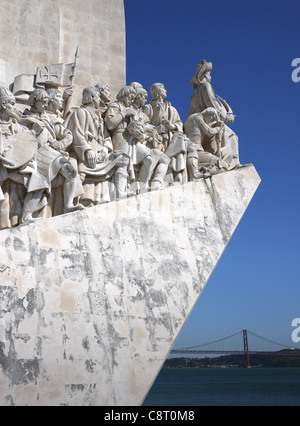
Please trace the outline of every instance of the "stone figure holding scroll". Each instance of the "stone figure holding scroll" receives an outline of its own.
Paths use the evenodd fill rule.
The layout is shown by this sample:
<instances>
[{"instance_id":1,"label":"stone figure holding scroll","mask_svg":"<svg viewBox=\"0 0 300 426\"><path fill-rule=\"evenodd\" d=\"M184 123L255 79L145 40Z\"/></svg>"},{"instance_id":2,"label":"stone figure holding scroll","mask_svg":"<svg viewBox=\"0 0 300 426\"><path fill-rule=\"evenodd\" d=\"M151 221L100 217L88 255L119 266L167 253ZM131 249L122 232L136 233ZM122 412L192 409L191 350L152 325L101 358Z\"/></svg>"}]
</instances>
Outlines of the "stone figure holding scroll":
<instances>
[{"instance_id":1,"label":"stone figure holding scroll","mask_svg":"<svg viewBox=\"0 0 300 426\"><path fill-rule=\"evenodd\" d=\"M104 121L98 111L100 104L100 94L98 89L92 85L83 90L82 99L82 106L73 112L66 121L66 125L73 135L73 142L71 148L71 156L77 160L79 173L83 184L84 193L80 196L80 201L85 207L110 201L116 198L118 199L127 197L127 185L129 158L122 150L117 150L113 148L112 142Z\"/></svg>"},{"instance_id":2,"label":"stone figure holding scroll","mask_svg":"<svg viewBox=\"0 0 300 426\"><path fill-rule=\"evenodd\" d=\"M192 87L195 91L192 95L190 108L188 112L188 117L193 114L203 112L206 108L213 107L218 113L221 121L223 121L225 125L219 134L221 143L219 155L221 159L227 163L229 170L239 166L238 137L227 125L230 124L234 121L234 116L232 111L226 101L225 101L214 93L211 83L211 77L212 63L202 60L197 66L195 74L191 80ZM217 155L217 151L213 153Z\"/></svg>"}]
</instances>

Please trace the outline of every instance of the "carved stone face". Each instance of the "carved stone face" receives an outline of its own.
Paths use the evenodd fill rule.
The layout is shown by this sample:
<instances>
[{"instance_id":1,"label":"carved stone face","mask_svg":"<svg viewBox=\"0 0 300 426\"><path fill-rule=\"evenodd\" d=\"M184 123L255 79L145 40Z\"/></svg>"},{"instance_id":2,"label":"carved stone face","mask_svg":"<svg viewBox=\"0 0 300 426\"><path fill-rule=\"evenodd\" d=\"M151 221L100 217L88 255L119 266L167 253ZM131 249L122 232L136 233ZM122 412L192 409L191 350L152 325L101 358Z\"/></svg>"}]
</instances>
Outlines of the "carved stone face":
<instances>
[{"instance_id":1,"label":"carved stone face","mask_svg":"<svg viewBox=\"0 0 300 426\"><path fill-rule=\"evenodd\" d=\"M99 107L100 103L100 94L98 90L94 96L93 101L94 105L96 108Z\"/></svg>"},{"instance_id":2,"label":"carved stone face","mask_svg":"<svg viewBox=\"0 0 300 426\"><path fill-rule=\"evenodd\" d=\"M140 98L141 106L145 105L145 104L147 101L148 96L147 93L143 93L145 94L142 94Z\"/></svg>"},{"instance_id":3,"label":"carved stone face","mask_svg":"<svg viewBox=\"0 0 300 426\"><path fill-rule=\"evenodd\" d=\"M16 98L12 97L10 98L9 98L2 102L1 110L12 109L12 108L15 104L15 99Z\"/></svg>"},{"instance_id":4,"label":"carved stone face","mask_svg":"<svg viewBox=\"0 0 300 426\"><path fill-rule=\"evenodd\" d=\"M127 107L130 107L128 106L132 105L133 99L134 101L135 96L134 94L130 94L128 95L123 97L122 100L123 104Z\"/></svg>"},{"instance_id":5,"label":"carved stone face","mask_svg":"<svg viewBox=\"0 0 300 426\"><path fill-rule=\"evenodd\" d=\"M55 108L60 109L62 108L63 104L63 98L61 93L59 92L57 92L52 99L52 101L51 101L55 107Z\"/></svg>"},{"instance_id":6,"label":"carved stone face","mask_svg":"<svg viewBox=\"0 0 300 426\"><path fill-rule=\"evenodd\" d=\"M35 109L39 114L44 113L46 108L48 105L48 98L43 98L45 99L37 100L36 100L34 105Z\"/></svg>"},{"instance_id":7,"label":"carved stone face","mask_svg":"<svg viewBox=\"0 0 300 426\"><path fill-rule=\"evenodd\" d=\"M165 99L167 96L167 90L166 90L164 85L162 84L160 88L160 93L162 98Z\"/></svg>"},{"instance_id":8,"label":"carved stone face","mask_svg":"<svg viewBox=\"0 0 300 426\"><path fill-rule=\"evenodd\" d=\"M106 103L110 102L111 97L111 93L109 87L106 87L101 93L101 98L104 103Z\"/></svg>"},{"instance_id":9,"label":"carved stone face","mask_svg":"<svg viewBox=\"0 0 300 426\"><path fill-rule=\"evenodd\" d=\"M147 101L148 95L146 92L144 93L143 93L136 97L134 101L135 105L139 106L140 107L144 106Z\"/></svg>"}]
</instances>

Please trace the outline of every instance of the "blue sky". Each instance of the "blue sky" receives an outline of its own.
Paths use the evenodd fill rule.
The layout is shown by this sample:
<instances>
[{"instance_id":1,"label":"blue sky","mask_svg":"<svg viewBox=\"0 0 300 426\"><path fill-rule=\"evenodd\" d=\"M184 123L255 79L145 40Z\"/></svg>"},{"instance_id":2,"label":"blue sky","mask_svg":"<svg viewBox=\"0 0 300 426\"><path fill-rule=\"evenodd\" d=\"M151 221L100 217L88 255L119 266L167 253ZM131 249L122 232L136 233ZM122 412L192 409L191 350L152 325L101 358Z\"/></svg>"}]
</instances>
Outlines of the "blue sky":
<instances>
[{"instance_id":1,"label":"blue sky","mask_svg":"<svg viewBox=\"0 0 300 426\"><path fill-rule=\"evenodd\" d=\"M204 59L213 63L212 84L215 92L228 102L237 116L231 127L239 137L240 161L244 164L253 163L262 180L255 195L180 335L174 347L191 346L227 336L242 329L246 329L270 339L300 348L300 344L292 341L292 320L300 317L300 252L299 248L300 140L299 134L300 94L300 84L292 81L292 60L300 56L300 0L273 1L269 0L236 1L165 0L124 0L126 21L127 65L127 84L137 80L149 91L151 84L161 82L165 84L168 94L167 100L178 110L182 120L185 121L193 90L190 84L197 63Z\"/></svg>"}]
</instances>

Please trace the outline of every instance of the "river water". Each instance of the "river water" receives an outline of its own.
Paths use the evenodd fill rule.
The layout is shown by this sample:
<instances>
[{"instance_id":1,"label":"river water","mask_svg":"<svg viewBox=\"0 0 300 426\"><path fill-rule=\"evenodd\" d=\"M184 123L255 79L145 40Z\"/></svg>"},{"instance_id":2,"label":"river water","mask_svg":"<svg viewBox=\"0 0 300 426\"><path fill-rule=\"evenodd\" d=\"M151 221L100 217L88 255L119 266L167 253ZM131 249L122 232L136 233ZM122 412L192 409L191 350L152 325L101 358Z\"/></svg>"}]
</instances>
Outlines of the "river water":
<instances>
[{"instance_id":1,"label":"river water","mask_svg":"<svg viewBox=\"0 0 300 426\"><path fill-rule=\"evenodd\" d=\"M300 405L300 368L185 368L163 368L160 372L145 400L143 406L296 406Z\"/></svg>"}]
</instances>

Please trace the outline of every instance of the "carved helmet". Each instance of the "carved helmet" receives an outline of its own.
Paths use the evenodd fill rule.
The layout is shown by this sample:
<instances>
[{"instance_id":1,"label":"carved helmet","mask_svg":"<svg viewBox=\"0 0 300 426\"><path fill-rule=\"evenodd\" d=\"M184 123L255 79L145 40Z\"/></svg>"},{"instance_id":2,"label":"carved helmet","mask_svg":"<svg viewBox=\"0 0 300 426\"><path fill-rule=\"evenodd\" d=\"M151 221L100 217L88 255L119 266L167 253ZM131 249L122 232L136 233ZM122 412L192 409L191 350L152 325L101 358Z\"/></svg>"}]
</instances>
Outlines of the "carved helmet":
<instances>
[{"instance_id":1,"label":"carved helmet","mask_svg":"<svg viewBox=\"0 0 300 426\"><path fill-rule=\"evenodd\" d=\"M11 99L15 99L15 97L12 92L8 89L4 87L0 87L0 106L2 106L4 102Z\"/></svg>"}]
</instances>

